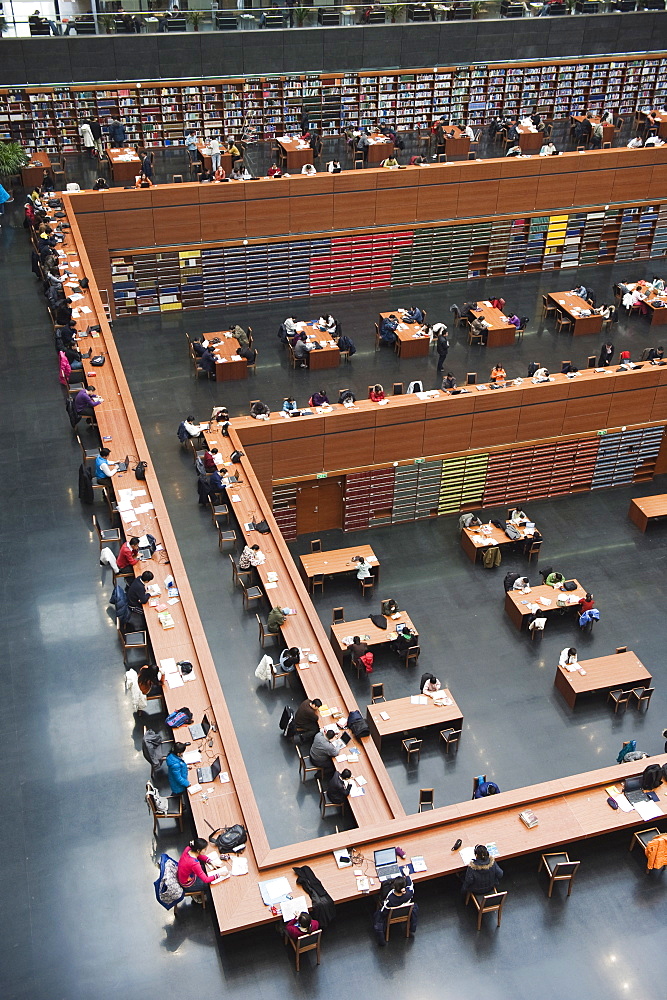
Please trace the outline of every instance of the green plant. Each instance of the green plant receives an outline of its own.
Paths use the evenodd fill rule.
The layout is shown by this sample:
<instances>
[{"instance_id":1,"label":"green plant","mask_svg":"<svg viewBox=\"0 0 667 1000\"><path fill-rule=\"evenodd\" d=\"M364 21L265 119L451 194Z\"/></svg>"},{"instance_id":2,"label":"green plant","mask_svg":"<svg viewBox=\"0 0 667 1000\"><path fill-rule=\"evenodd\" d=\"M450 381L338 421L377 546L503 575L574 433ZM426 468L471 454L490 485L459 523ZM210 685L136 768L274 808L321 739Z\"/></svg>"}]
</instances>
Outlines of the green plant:
<instances>
[{"instance_id":1,"label":"green plant","mask_svg":"<svg viewBox=\"0 0 667 1000\"><path fill-rule=\"evenodd\" d=\"M204 11L200 10L192 10L186 12L186 18L189 23L193 26L194 31L199 31L199 26L204 17Z\"/></svg>"},{"instance_id":2,"label":"green plant","mask_svg":"<svg viewBox=\"0 0 667 1000\"><path fill-rule=\"evenodd\" d=\"M311 8L300 4L294 7L294 16L296 23L299 27L303 27L308 18L311 11Z\"/></svg>"},{"instance_id":3,"label":"green plant","mask_svg":"<svg viewBox=\"0 0 667 1000\"><path fill-rule=\"evenodd\" d=\"M385 12L389 15L391 23L396 23L397 19L406 9L406 5L401 3L391 3L383 5Z\"/></svg>"},{"instance_id":4,"label":"green plant","mask_svg":"<svg viewBox=\"0 0 667 1000\"><path fill-rule=\"evenodd\" d=\"M482 0L474 0L471 4L472 15L472 19L477 19L482 11L483 5Z\"/></svg>"},{"instance_id":5,"label":"green plant","mask_svg":"<svg viewBox=\"0 0 667 1000\"><path fill-rule=\"evenodd\" d=\"M0 142L0 176L5 177L19 173L24 166L29 162L29 158L19 143L13 142L4 143Z\"/></svg>"},{"instance_id":6,"label":"green plant","mask_svg":"<svg viewBox=\"0 0 667 1000\"><path fill-rule=\"evenodd\" d=\"M105 33L111 33L115 25L115 15L111 13L103 13L98 15L98 22L103 26Z\"/></svg>"}]
</instances>

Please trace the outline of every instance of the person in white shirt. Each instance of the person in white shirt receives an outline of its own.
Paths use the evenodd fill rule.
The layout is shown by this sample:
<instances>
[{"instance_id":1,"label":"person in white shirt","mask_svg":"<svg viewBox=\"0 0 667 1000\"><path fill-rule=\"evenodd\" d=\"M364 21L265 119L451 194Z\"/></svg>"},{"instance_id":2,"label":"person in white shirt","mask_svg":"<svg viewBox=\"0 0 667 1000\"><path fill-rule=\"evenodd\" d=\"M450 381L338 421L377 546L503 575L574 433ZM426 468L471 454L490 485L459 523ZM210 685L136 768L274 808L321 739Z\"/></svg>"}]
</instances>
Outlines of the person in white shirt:
<instances>
[{"instance_id":1,"label":"person in white shirt","mask_svg":"<svg viewBox=\"0 0 667 1000\"><path fill-rule=\"evenodd\" d=\"M194 423L194 417L190 415L183 422L184 428L190 436L194 438L199 437L202 429L200 425Z\"/></svg>"},{"instance_id":2,"label":"person in white shirt","mask_svg":"<svg viewBox=\"0 0 667 1000\"><path fill-rule=\"evenodd\" d=\"M549 371L545 368L539 368L535 373L533 377L533 382L541 382L549 380Z\"/></svg>"},{"instance_id":3,"label":"person in white shirt","mask_svg":"<svg viewBox=\"0 0 667 1000\"><path fill-rule=\"evenodd\" d=\"M540 150L540 156L548 156L556 154L557 152L556 148L553 142L547 140Z\"/></svg>"},{"instance_id":4,"label":"person in white shirt","mask_svg":"<svg viewBox=\"0 0 667 1000\"><path fill-rule=\"evenodd\" d=\"M288 336L294 336L297 332L297 317L293 316L286 318L283 323L284 328L287 332Z\"/></svg>"},{"instance_id":5,"label":"person in white shirt","mask_svg":"<svg viewBox=\"0 0 667 1000\"><path fill-rule=\"evenodd\" d=\"M566 647L561 652L559 660L559 666L570 672L578 672L585 676L586 671L580 667L577 657L577 650L573 647Z\"/></svg>"},{"instance_id":6,"label":"person in white shirt","mask_svg":"<svg viewBox=\"0 0 667 1000\"><path fill-rule=\"evenodd\" d=\"M352 558L351 562L357 564L357 571L356 575L358 580L368 579L371 575L371 564L362 556L356 556Z\"/></svg>"},{"instance_id":7,"label":"person in white shirt","mask_svg":"<svg viewBox=\"0 0 667 1000\"><path fill-rule=\"evenodd\" d=\"M258 566L265 562L266 557L257 544L251 546L246 544L239 559L239 568L243 570L247 570L252 566Z\"/></svg>"},{"instance_id":8,"label":"person in white shirt","mask_svg":"<svg viewBox=\"0 0 667 1000\"><path fill-rule=\"evenodd\" d=\"M644 145L646 147L652 146L657 147L661 146L665 144L663 139L660 136L656 135L647 139Z\"/></svg>"},{"instance_id":9,"label":"person in white shirt","mask_svg":"<svg viewBox=\"0 0 667 1000\"><path fill-rule=\"evenodd\" d=\"M441 682L433 674L427 673L422 676L420 683L420 690L422 695L432 696L441 689Z\"/></svg>"},{"instance_id":10,"label":"person in white shirt","mask_svg":"<svg viewBox=\"0 0 667 1000\"><path fill-rule=\"evenodd\" d=\"M313 164L306 163L302 166L301 173L307 175L313 175L317 173L316 169Z\"/></svg>"},{"instance_id":11,"label":"person in white shirt","mask_svg":"<svg viewBox=\"0 0 667 1000\"><path fill-rule=\"evenodd\" d=\"M635 136L634 138L630 140L627 144L627 148L641 148L643 145L642 140L639 136Z\"/></svg>"},{"instance_id":12,"label":"person in white shirt","mask_svg":"<svg viewBox=\"0 0 667 1000\"><path fill-rule=\"evenodd\" d=\"M212 172L215 172L220 166L221 161L220 146L219 140L215 137L210 139L208 144L211 154L212 168Z\"/></svg>"},{"instance_id":13,"label":"person in white shirt","mask_svg":"<svg viewBox=\"0 0 667 1000\"><path fill-rule=\"evenodd\" d=\"M338 173L343 172L339 161L335 160L327 162L326 168L328 172L333 173Z\"/></svg>"},{"instance_id":14,"label":"person in white shirt","mask_svg":"<svg viewBox=\"0 0 667 1000\"><path fill-rule=\"evenodd\" d=\"M530 591L530 586L529 581L527 577L520 576L514 583L512 589L526 593Z\"/></svg>"},{"instance_id":15,"label":"person in white shirt","mask_svg":"<svg viewBox=\"0 0 667 1000\"><path fill-rule=\"evenodd\" d=\"M473 128L469 125L464 125L463 122L460 126L461 132L461 137L465 136L471 139L475 139Z\"/></svg>"}]
</instances>

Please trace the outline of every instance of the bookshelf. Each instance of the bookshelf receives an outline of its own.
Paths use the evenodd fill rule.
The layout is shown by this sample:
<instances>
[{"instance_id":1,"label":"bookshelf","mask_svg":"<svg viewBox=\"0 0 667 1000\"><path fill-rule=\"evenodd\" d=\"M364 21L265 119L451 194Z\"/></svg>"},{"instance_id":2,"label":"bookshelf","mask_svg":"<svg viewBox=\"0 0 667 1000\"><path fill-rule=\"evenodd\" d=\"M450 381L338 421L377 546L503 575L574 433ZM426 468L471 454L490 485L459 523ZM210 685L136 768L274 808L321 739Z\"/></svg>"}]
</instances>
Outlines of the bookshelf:
<instances>
[{"instance_id":1,"label":"bookshelf","mask_svg":"<svg viewBox=\"0 0 667 1000\"><path fill-rule=\"evenodd\" d=\"M600 437L596 435L559 440L537 441L529 445L506 447L496 450L449 456L383 468L348 473L346 477L344 530L351 531L492 507L520 504L595 489L617 487L650 480L653 476L665 428L661 426L639 426ZM274 486L274 513L285 520L284 500L294 489L294 506L296 502L295 483ZM294 512L293 523L294 537L296 533L296 516Z\"/></svg>"},{"instance_id":2,"label":"bookshelf","mask_svg":"<svg viewBox=\"0 0 667 1000\"><path fill-rule=\"evenodd\" d=\"M533 111L534 106L548 118L561 119L586 110L603 108L617 114L631 114L646 107L663 106L667 97L667 54L590 59L583 63L568 59L542 63L528 62L351 73L211 79L187 81L148 81L140 84L0 89L0 139L14 139L30 147L57 153L78 151L81 147L76 125L89 114L105 123L109 115L119 115L126 125L130 143L155 148L183 143L184 130L194 128L205 135L221 132L238 136L247 128L264 140L299 128L303 109L326 135L337 135L348 126L372 125L384 118L401 130L427 129L442 115L480 127L498 115Z\"/></svg>"},{"instance_id":3,"label":"bookshelf","mask_svg":"<svg viewBox=\"0 0 667 1000\"><path fill-rule=\"evenodd\" d=\"M262 302L275 299L336 294L373 289L567 268L666 255L667 251L667 203L536 215L505 219L427 226L372 235L349 232L255 243L247 246L205 246L162 253L130 252L111 255L112 281L117 315Z\"/></svg>"}]
</instances>

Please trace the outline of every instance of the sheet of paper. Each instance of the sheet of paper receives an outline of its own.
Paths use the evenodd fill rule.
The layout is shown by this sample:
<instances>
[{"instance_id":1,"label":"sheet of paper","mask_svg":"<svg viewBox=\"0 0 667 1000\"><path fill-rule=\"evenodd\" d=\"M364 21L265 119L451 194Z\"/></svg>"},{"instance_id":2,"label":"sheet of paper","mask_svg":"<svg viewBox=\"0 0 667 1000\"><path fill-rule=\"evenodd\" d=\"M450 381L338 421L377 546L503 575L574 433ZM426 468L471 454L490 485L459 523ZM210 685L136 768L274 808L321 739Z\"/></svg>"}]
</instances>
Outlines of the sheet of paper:
<instances>
[{"instance_id":1,"label":"sheet of paper","mask_svg":"<svg viewBox=\"0 0 667 1000\"><path fill-rule=\"evenodd\" d=\"M367 784L367 779L361 775L357 775L355 778L356 783L360 786L363 786Z\"/></svg>"},{"instance_id":2,"label":"sheet of paper","mask_svg":"<svg viewBox=\"0 0 667 1000\"><path fill-rule=\"evenodd\" d=\"M189 794L192 795L196 794L200 791L202 786L197 783L189 785L188 790Z\"/></svg>"},{"instance_id":3,"label":"sheet of paper","mask_svg":"<svg viewBox=\"0 0 667 1000\"><path fill-rule=\"evenodd\" d=\"M651 801L640 802L635 803L635 809L639 814L644 822L648 821L664 814L658 803Z\"/></svg>"},{"instance_id":4,"label":"sheet of paper","mask_svg":"<svg viewBox=\"0 0 667 1000\"><path fill-rule=\"evenodd\" d=\"M170 689L174 689L184 685L184 681L180 673L172 673L166 675L166 679Z\"/></svg>"},{"instance_id":5,"label":"sheet of paper","mask_svg":"<svg viewBox=\"0 0 667 1000\"><path fill-rule=\"evenodd\" d=\"M460 850L459 854L463 863L467 866L474 857L474 847L465 847Z\"/></svg>"},{"instance_id":6,"label":"sheet of paper","mask_svg":"<svg viewBox=\"0 0 667 1000\"><path fill-rule=\"evenodd\" d=\"M350 790L350 797L357 797L365 794L365 790L359 786L353 785Z\"/></svg>"},{"instance_id":7,"label":"sheet of paper","mask_svg":"<svg viewBox=\"0 0 667 1000\"><path fill-rule=\"evenodd\" d=\"M427 866L425 860L423 856L419 856L417 857L413 857L410 859L413 870L414 873L427 871Z\"/></svg>"},{"instance_id":8,"label":"sheet of paper","mask_svg":"<svg viewBox=\"0 0 667 1000\"><path fill-rule=\"evenodd\" d=\"M182 757L186 764L193 764L198 763L202 760L200 750L190 750L183 753Z\"/></svg>"},{"instance_id":9,"label":"sheet of paper","mask_svg":"<svg viewBox=\"0 0 667 1000\"><path fill-rule=\"evenodd\" d=\"M265 585L265 590L276 589L277 589L278 585L276 582L267 582Z\"/></svg>"},{"instance_id":10,"label":"sheet of paper","mask_svg":"<svg viewBox=\"0 0 667 1000\"><path fill-rule=\"evenodd\" d=\"M416 705L421 704L427 704L428 700L425 696L421 695L411 696L410 703Z\"/></svg>"},{"instance_id":11,"label":"sheet of paper","mask_svg":"<svg viewBox=\"0 0 667 1000\"><path fill-rule=\"evenodd\" d=\"M281 911L284 922L287 922L299 916L300 912L308 912L308 903L304 895L295 898L283 900L281 904Z\"/></svg>"},{"instance_id":12,"label":"sheet of paper","mask_svg":"<svg viewBox=\"0 0 667 1000\"><path fill-rule=\"evenodd\" d=\"M231 871L232 876L239 876L247 874L249 869L249 864L247 858L235 856L232 858Z\"/></svg>"},{"instance_id":13,"label":"sheet of paper","mask_svg":"<svg viewBox=\"0 0 667 1000\"><path fill-rule=\"evenodd\" d=\"M178 668L176 662L174 658L166 658L160 661L160 667L163 673L167 674L168 673L177 672Z\"/></svg>"}]
</instances>

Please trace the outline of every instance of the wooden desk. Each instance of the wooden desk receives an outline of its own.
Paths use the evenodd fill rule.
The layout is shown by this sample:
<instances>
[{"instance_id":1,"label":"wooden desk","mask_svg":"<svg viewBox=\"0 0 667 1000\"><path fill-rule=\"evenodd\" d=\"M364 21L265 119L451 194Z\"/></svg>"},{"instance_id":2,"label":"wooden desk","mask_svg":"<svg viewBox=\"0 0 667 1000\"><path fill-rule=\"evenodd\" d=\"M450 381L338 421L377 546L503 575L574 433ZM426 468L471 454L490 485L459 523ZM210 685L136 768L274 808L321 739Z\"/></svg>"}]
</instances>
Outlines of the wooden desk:
<instances>
[{"instance_id":1,"label":"wooden desk","mask_svg":"<svg viewBox=\"0 0 667 1000\"><path fill-rule=\"evenodd\" d=\"M351 559L355 556L360 555L373 565L373 575L376 581L379 580L379 562L370 545L360 545L355 547L317 552L300 556L301 572L306 581L319 574L332 575L338 575L348 573L357 573L357 564L351 564Z\"/></svg>"},{"instance_id":2,"label":"wooden desk","mask_svg":"<svg viewBox=\"0 0 667 1000\"><path fill-rule=\"evenodd\" d=\"M199 157L206 172L212 171L212 158L210 150L207 144L199 142L197 146ZM221 165L227 177L231 173L233 166L232 157L230 153L221 150L220 159Z\"/></svg>"},{"instance_id":3,"label":"wooden desk","mask_svg":"<svg viewBox=\"0 0 667 1000\"><path fill-rule=\"evenodd\" d=\"M41 188L43 178L44 170L51 170L51 162L48 154L44 151L37 151L33 153L29 163L21 169L21 173L22 183L28 192L34 188Z\"/></svg>"},{"instance_id":4,"label":"wooden desk","mask_svg":"<svg viewBox=\"0 0 667 1000\"><path fill-rule=\"evenodd\" d=\"M510 345L514 343L516 335L516 326L509 322L509 318L499 309L491 305L489 301L477 302L478 308L471 311L476 318L484 319L488 323L486 341L486 346L493 347Z\"/></svg>"},{"instance_id":5,"label":"wooden desk","mask_svg":"<svg viewBox=\"0 0 667 1000\"><path fill-rule=\"evenodd\" d=\"M395 310L379 313L379 327L385 318L395 315L399 321L399 327L395 330L397 338L395 349L399 357L404 358L424 357L428 356L430 345L430 335L424 331L424 324L406 323L401 317L405 310Z\"/></svg>"},{"instance_id":6,"label":"wooden desk","mask_svg":"<svg viewBox=\"0 0 667 1000\"><path fill-rule=\"evenodd\" d=\"M502 531L493 524L486 524L476 528L464 528L461 532L461 547L471 561L475 563L479 554L483 553L488 546L502 546L529 540L530 536L526 536L524 525L515 525L521 534L521 539L511 539ZM479 543L474 540L480 536L484 539L484 543ZM486 529L483 533L482 528Z\"/></svg>"},{"instance_id":7,"label":"wooden desk","mask_svg":"<svg viewBox=\"0 0 667 1000\"><path fill-rule=\"evenodd\" d=\"M304 332L311 343L318 343L321 349L314 349L309 352L308 361L308 367L312 370L320 370L340 367L340 351L335 341L327 331L321 329L315 320L310 321L300 321L296 325L300 332ZM322 346L322 342L326 342L326 346Z\"/></svg>"},{"instance_id":8,"label":"wooden desk","mask_svg":"<svg viewBox=\"0 0 667 1000\"><path fill-rule=\"evenodd\" d=\"M571 673L559 665L556 669L554 684L570 708L574 709L578 695L611 690L618 687L628 689L637 686L650 686L652 678L634 652L628 651L624 653L613 654L592 659L580 661L580 665L586 672L585 676L576 671Z\"/></svg>"},{"instance_id":9,"label":"wooden desk","mask_svg":"<svg viewBox=\"0 0 667 1000\"><path fill-rule=\"evenodd\" d=\"M602 316L593 312L590 304L580 297L569 291L549 293L548 297L560 310L568 315L573 321L572 334L576 336L600 333L602 328ZM583 309L592 312L587 316L581 316L578 311Z\"/></svg>"},{"instance_id":10,"label":"wooden desk","mask_svg":"<svg viewBox=\"0 0 667 1000\"><path fill-rule=\"evenodd\" d=\"M396 639L396 626L402 624L408 625L413 632L417 632L407 612L400 612L400 618L394 621L390 616L385 616L388 624L386 630L379 628L368 618L331 625L330 636L331 644L340 662L343 663L346 655L347 645L343 639L356 635L369 637L361 641L366 641L369 647L378 646L388 643Z\"/></svg>"},{"instance_id":11,"label":"wooden desk","mask_svg":"<svg viewBox=\"0 0 667 1000\"><path fill-rule=\"evenodd\" d=\"M141 160L134 148L129 147L119 148L115 148L107 146L106 149L107 156L110 162L113 181L124 182L134 182L136 177L141 171ZM131 159L120 159L129 155L131 155Z\"/></svg>"},{"instance_id":12,"label":"wooden desk","mask_svg":"<svg viewBox=\"0 0 667 1000\"><path fill-rule=\"evenodd\" d=\"M642 300L649 309L650 323L657 326L667 324L667 291L658 292L650 286L649 290L644 292ZM637 283L628 283L627 286L633 292L637 286Z\"/></svg>"},{"instance_id":13,"label":"wooden desk","mask_svg":"<svg viewBox=\"0 0 667 1000\"><path fill-rule=\"evenodd\" d=\"M445 139L445 152L448 159L462 158L467 158L470 148L471 140L469 136L463 134L461 129L453 124L442 128L446 134ZM447 133L453 133L453 136L447 136Z\"/></svg>"},{"instance_id":14,"label":"wooden desk","mask_svg":"<svg viewBox=\"0 0 667 1000\"><path fill-rule=\"evenodd\" d=\"M237 339L227 336L228 331L220 331L213 333L205 334L204 339L209 340L216 337L220 337L220 343L210 346L217 359L215 371L217 381L231 381L247 379L247 359L238 357L237 351L241 348Z\"/></svg>"},{"instance_id":15,"label":"wooden desk","mask_svg":"<svg viewBox=\"0 0 667 1000\"><path fill-rule=\"evenodd\" d=\"M286 163L288 171L300 170L303 165L308 164L313 164L313 151L308 142L303 142L297 138L277 138L277 142L282 148L286 156Z\"/></svg>"},{"instance_id":16,"label":"wooden desk","mask_svg":"<svg viewBox=\"0 0 667 1000\"><path fill-rule=\"evenodd\" d=\"M539 152L545 140L544 133L539 131L533 127L522 125L518 125L517 130L519 134L518 143L523 152Z\"/></svg>"},{"instance_id":17,"label":"wooden desk","mask_svg":"<svg viewBox=\"0 0 667 1000\"><path fill-rule=\"evenodd\" d=\"M451 704L444 706L435 705L431 697L426 696L426 704L412 704L411 696L368 705L366 711L366 718L375 744L380 750L383 737L434 726L442 727L446 725L458 730L462 726L463 715L449 690L444 688L442 692L450 699ZM380 712L386 712L390 717L386 720L381 718Z\"/></svg>"},{"instance_id":18,"label":"wooden desk","mask_svg":"<svg viewBox=\"0 0 667 1000\"><path fill-rule=\"evenodd\" d=\"M382 133L369 133L368 136L369 141L367 161L369 164L376 165L380 164L383 160L393 155L394 151L394 142Z\"/></svg>"},{"instance_id":19,"label":"wooden desk","mask_svg":"<svg viewBox=\"0 0 667 1000\"><path fill-rule=\"evenodd\" d=\"M571 604L579 614L578 601L585 596L586 590L575 580L577 587L575 591L562 591L546 585L533 586L529 594L524 594L518 591L510 591L505 594L505 611L518 629L521 630L527 617L533 613L523 601L531 605L539 604L538 616L548 615L556 611L568 611L569 607L559 608L557 604L558 597L562 594L572 599ZM552 603L548 606L543 606L540 602L541 598L551 599Z\"/></svg>"},{"instance_id":20,"label":"wooden desk","mask_svg":"<svg viewBox=\"0 0 667 1000\"><path fill-rule=\"evenodd\" d=\"M658 134L662 139L667 139L667 111L663 110L654 109L655 119L649 117L649 113L641 112L642 117L644 121L655 122L658 126Z\"/></svg>"},{"instance_id":21,"label":"wooden desk","mask_svg":"<svg viewBox=\"0 0 667 1000\"><path fill-rule=\"evenodd\" d=\"M650 521L655 520L660 520L667 516L667 494L648 497L633 499L630 504L628 515L631 521L643 532L645 532Z\"/></svg>"}]
</instances>

